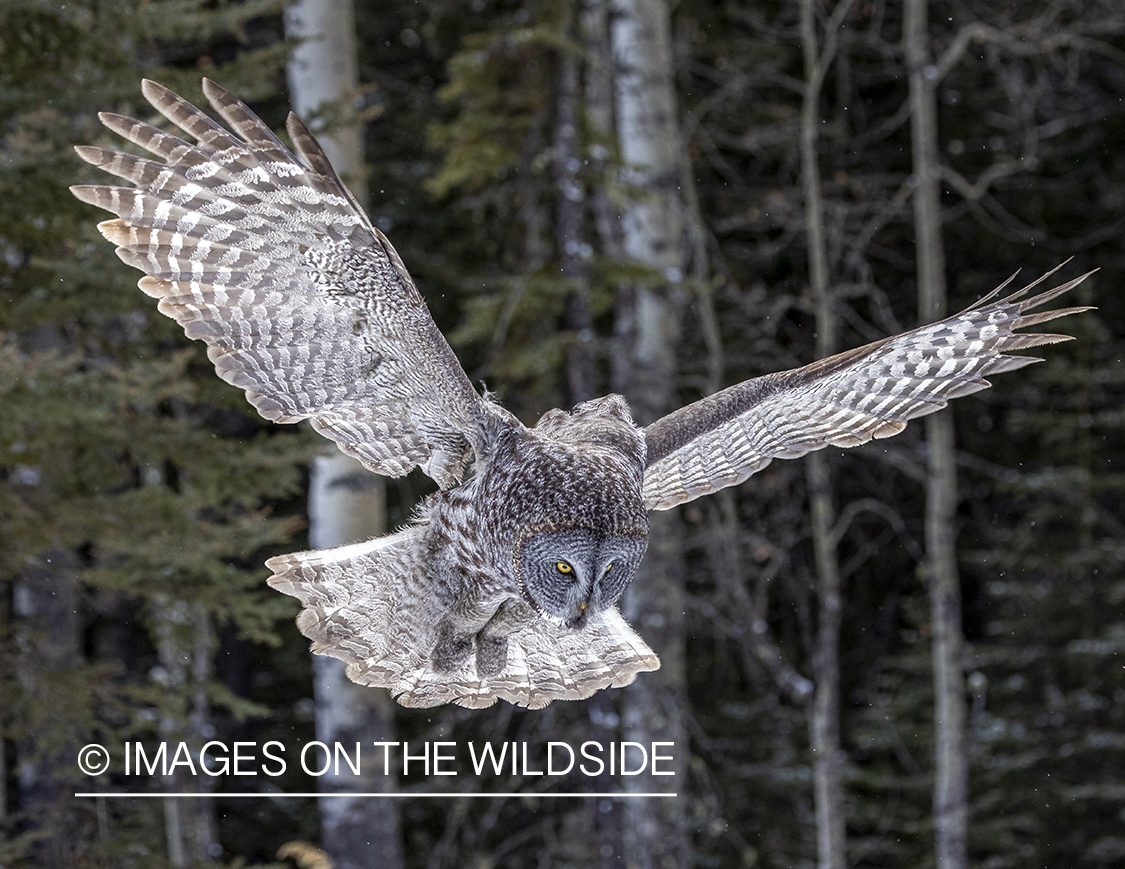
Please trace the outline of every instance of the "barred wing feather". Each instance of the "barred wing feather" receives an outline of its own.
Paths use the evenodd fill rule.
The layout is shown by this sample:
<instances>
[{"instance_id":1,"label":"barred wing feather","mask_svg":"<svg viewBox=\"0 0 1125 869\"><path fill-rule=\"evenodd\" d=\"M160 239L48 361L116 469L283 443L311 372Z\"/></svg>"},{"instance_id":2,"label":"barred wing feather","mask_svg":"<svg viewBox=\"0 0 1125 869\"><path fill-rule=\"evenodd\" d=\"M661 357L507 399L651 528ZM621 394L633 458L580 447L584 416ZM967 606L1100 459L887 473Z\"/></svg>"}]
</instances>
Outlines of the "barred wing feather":
<instances>
[{"instance_id":1,"label":"barred wing feather","mask_svg":"<svg viewBox=\"0 0 1125 869\"><path fill-rule=\"evenodd\" d=\"M748 380L671 413L645 429L648 462L644 478L644 499L648 509L663 510L743 481L776 458L794 458L827 446L849 447L902 432L909 420L941 409L950 400L989 387L988 375L1014 370L1041 360L1005 353L1071 339L1067 336L1015 331L1089 308L1079 307L1026 313L1079 285L1090 273L1028 299L1025 294L1054 271L1005 298L997 298L1009 281L966 310L938 322L791 370Z\"/></svg>"},{"instance_id":2,"label":"barred wing feather","mask_svg":"<svg viewBox=\"0 0 1125 869\"><path fill-rule=\"evenodd\" d=\"M210 80L204 80L204 92L233 133L166 88L146 80L142 93L160 113L195 140L195 144L137 120L104 112L99 118L110 129L161 159L154 160L101 148L77 147L79 157L135 186L78 186L71 189L78 198L118 215L98 225L124 262L145 272L140 289L159 300L159 310L181 324L188 336L208 343L208 355L222 378L241 388L263 417L285 423L308 418L316 429L375 472L396 477L419 465L444 488L458 483L471 450L483 450L483 400L476 394L389 240L373 226L333 170L315 138L294 114L287 124L297 157L240 101Z\"/></svg>"},{"instance_id":3,"label":"barred wing feather","mask_svg":"<svg viewBox=\"0 0 1125 869\"><path fill-rule=\"evenodd\" d=\"M452 673L435 671L430 652L437 642L437 628L448 607L421 568L424 557L421 526L411 526L394 535L333 549L276 556L266 563L274 573L268 583L277 590L298 598L304 607L296 623L316 653L344 660L348 677L359 684L387 688L402 706L429 707L449 703L475 708L486 707L501 699L524 707L541 708L558 699L583 699L603 688L630 684L638 673L658 669L659 659L613 607L600 613L578 632L543 618L509 636L507 662L503 670L490 678L478 676L473 657Z\"/></svg>"}]
</instances>

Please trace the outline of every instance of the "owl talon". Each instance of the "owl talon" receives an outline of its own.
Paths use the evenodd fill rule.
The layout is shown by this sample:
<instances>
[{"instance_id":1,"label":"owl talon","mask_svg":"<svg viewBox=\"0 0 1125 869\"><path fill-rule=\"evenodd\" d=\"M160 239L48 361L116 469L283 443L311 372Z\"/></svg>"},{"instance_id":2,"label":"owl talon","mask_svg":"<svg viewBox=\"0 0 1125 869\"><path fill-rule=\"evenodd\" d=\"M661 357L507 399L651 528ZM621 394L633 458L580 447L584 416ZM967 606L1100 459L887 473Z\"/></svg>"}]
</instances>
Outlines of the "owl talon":
<instances>
[{"instance_id":1,"label":"owl talon","mask_svg":"<svg viewBox=\"0 0 1125 869\"><path fill-rule=\"evenodd\" d=\"M435 670L448 673L458 670L471 655L473 647L473 635L457 635L448 624L440 624L438 630L437 640L432 655L432 662Z\"/></svg>"},{"instance_id":2,"label":"owl talon","mask_svg":"<svg viewBox=\"0 0 1125 869\"><path fill-rule=\"evenodd\" d=\"M478 676L483 677L496 676L507 666L508 647L508 638L504 636L486 636L482 634L478 636L476 656Z\"/></svg>"}]
</instances>

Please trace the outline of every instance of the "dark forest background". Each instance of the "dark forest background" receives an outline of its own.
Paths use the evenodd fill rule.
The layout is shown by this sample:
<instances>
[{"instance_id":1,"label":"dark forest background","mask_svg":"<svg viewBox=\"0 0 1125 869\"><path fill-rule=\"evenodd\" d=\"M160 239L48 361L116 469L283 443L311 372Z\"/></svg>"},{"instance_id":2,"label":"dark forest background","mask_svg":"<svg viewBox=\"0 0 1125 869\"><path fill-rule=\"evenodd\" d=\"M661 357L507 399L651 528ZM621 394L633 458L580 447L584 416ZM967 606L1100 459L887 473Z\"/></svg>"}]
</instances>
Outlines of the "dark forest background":
<instances>
[{"instance_id":1,"label":"dark forest background","mask_svg":"<svg viewBox=\"0 0 1125 869\"><path fill-rule=\"evenodd\" d=\"M74 156L74 143L112 144L95 113L104 109L154 120L138 82L153 77L200 105L204 74L235 92L279 130L289 107L282 0L0 0L0 866L378 865L414 867L493 866L922 867L935 865L934 625L927 567L928 438L920 422L893 439L807 461L776 462L737 488L678 508L650 558L671 565L679 618L632 617L667 665L641 678L649 699L625 689L531 713L517 708L394 710L386 740L625 739L655 693L678 734L678 800L655 819L625 800L397 800L365 834L391 857L349 857L323 835L316 800L175 801L74 799L76 789L182 790L198 782L88 780L74 763L80 747L97 741L119 754L125 741L313 740L317 709L307 644L292 625L297 603L266 588L266 557L306 547L308 464L324 445L307 427L266 425L142 292L67 186L104 180ZM1059 323L1076 341L1042 350L1045 360L951 406L958 492L948 524L955 531L964 739L954 747L967 764L968 866L1065 868L1125 866L1125 125L1125 7L1116 0L931 0L923 35L930 63L910 65L903 2L646 1L667 19L681 163L661 184L685 215L680 266L658 269L624 255L614 221L647 194L605 117L615 69L604 36L631 3L596 0L388 0L355 4L360 86L319 119L329 128L362 120L371 216L395 244L468 372L530 425L547 409L619 388L632 299L651 291L676 318L667 386L679 404L748 377L813 361L830 330L840 350L918 325L918 161L912 147L911 71L934 98L941 241L950 312L968 305L1020 268L1028 280L1072 257L1059 279L1100 269L1071 295L1096 309ZM386 483L387 524L397 526L432 484L419 474ZM218 780L215 789L313 791L318 783L292 772L274 783ZM528 789L526 782L462 777L395 788ZM838 747L818 768L810 746L838 708ZM840 609L826 607L824 546L828 539ZM839 799L813 785L837 775ZM570 780L536 785L571 791L588 783Z\"/></svg>"}]
</instances>

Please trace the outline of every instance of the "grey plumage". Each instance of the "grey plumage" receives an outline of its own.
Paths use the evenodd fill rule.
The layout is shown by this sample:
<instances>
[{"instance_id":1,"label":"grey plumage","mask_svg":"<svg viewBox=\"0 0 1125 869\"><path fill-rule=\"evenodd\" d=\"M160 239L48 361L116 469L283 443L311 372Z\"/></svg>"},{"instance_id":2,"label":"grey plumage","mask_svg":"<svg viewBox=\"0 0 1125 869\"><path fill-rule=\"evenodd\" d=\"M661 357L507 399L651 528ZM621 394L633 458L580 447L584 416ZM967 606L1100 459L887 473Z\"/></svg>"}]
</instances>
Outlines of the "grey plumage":
<instances>
[{"instance_id":1,"label":"grey plumage","mask_svg":"<svg viewBox=\"0 0 1125 869\"><path fill-rule=\"evenodd\" d=\"M648 509L664 509L741 482L776 458L795 458L825 446L850 447L899 433L909 420L944 408L949 400L990 387L986 377L1041 361L1038 357L1002 355L1012 351L1069 340L1069 335L1019 333L1015 330L1090 309L1080 306L1031 314L1024 313L1076 287L1090 272L1028 299L1026 293L1054 273L1057 268L1005 298L997 298L1014 277L965 310L943 320L839 354L793 370L760 377L735 385L672 413L645 429L648 455L643 494Z\"/></svg>"},{"instance_id":2,"label":"grey plumage","mask_svg":"<svg viewBox=\"0 0 1125 869\"><path fill-rule=\"evenodd\" d=\"M500 698L532 708L627 683L660 663L614 606L635 572L648 537L648 514L742 481L775 458L791 458L830 444L847 447L897 433L911 419L988 385L984 377L1038 360L1005 353L1067 338L1014 331L1086 308L1027 313L1084 280L1084 276L1028 299L1027 288L1001 299L998 290L957 316L798 369L745 381L639 429L620 395L547 413L532 430L473 389L389 240L370 223L302 122L291 114L286 127L297 151L292 154L247 107L207 79L203 91L232 133L159 84L142 84L147 99L195 144L120 114L100 114L104 125L157 156L158 161L89 146L76 149L81 158L131 183L132 187L78 186L75 195L118 216L98 225L124 262L145 272L139 286L193 338L203 340L220 377L241 388L263 417L285 423L304 419L375 473L398 476L420 466L442 489L421 504L411 525L387 537L320 552L297 553L270 559L272 586L302 601L298 626L317 652L343 659L353 680L388 688L404 705L487 705Z\"/></svg>"}]
</instances>

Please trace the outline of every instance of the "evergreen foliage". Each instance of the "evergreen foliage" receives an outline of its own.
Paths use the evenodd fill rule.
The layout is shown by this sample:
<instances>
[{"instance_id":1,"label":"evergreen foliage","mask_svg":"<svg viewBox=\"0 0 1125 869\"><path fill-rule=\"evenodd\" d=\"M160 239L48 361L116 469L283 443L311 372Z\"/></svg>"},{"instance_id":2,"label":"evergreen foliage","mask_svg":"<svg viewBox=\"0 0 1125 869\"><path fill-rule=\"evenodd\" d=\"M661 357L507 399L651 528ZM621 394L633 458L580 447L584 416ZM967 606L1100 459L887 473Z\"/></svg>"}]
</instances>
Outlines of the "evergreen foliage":
<instances>
[{"instance_id":1,"label":"evergreen foliage","mask_svg":"<svg viewBox=\"0 0 1125 869\"><path fill-rule=\"evenodd\" d=\"M192 673L192 644L218 631L225 646L278 645L278 625L293 609L262 586L260 561L291 537L300 520L292 511L315 440L309 432L267 426L250 413L239 395L217 383L201 348L192 346L137 293L134 280L94 229L95 213L70 197L68 186L94 178L72 153L75 142L110 142L94 116L97 109L149 114L139 97L138 80L144 74L196 93L202 68L253 97L276 88L285 50L278 40L280 2L241 4L195 2L113 3L4 3L0 8L3 67L0 76L4 166L0 179L0 287L0 391L7 408L0 425L0 581L4 603L0 719L9 756L20 765L6 771L1 857L5 865L162 865L164 858L163 814L154 801L96 807L71 795L83 782L74 761L79 747L98 741L120 756L124 741L161 735L199 745L218 725L285 713L209 676L211 665Z\"/></svg>"}]
</instances>

